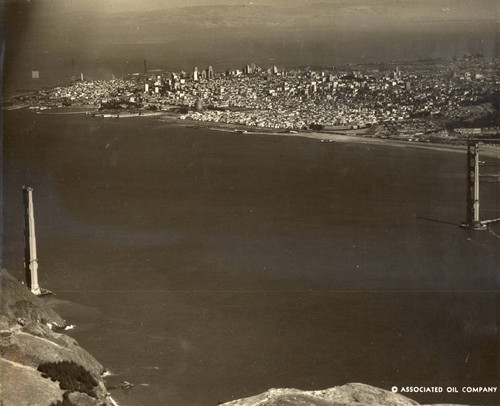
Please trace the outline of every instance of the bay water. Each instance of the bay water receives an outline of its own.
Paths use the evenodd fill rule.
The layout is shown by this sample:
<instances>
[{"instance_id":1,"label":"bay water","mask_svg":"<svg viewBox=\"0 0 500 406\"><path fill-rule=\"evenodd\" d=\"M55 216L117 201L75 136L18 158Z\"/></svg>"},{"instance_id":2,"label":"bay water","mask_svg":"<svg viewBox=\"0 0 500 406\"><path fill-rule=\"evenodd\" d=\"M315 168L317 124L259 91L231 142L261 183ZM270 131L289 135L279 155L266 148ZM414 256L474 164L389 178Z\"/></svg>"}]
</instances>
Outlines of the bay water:
<instances>
[{"instance_id":1,"label":"bay water","mask_svg":"<svg viewBox=\"0 0 500 406\"><path fill-rule=\"evenodd\" d=\"M84 115L44 115L20 110L4 112L3 145L3 266L19 278L23 277L23 214L21 186L33 186L41 286L55 292L50 301L75 329L68 331L111 372L110 385L126 380L136 385L131 390L112 390L112 396L122 405L209 405L257 394L273 387L294 387L307 390L322 389L350 382L361 382L389 389L393 386L426 386L457 387L460 393L416 394L411 397L421 402L498 404L498 394L468 394L461 391L462 386L496 386L500 377L499 347L500 225L492 224L488 231L472 232L456 226L465 219L465 153L342 142L325 143L308 138L223 132L182 126L150 118L100 119ZM481 183L481 217L500 217L500 183ZM488 157L489 172L498 169L498 162Z\"/></svg>"}]
</instances>

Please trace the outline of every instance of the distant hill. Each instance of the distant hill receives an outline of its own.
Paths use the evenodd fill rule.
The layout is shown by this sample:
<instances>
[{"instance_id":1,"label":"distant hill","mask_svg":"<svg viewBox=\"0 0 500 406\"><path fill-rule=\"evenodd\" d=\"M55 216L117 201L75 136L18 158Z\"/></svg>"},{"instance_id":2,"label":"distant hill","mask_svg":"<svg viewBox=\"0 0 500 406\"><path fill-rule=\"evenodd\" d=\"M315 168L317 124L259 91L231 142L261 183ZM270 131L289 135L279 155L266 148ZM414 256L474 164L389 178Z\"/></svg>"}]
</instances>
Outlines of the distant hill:
<instances>
[{"instance_id":1,"label":"distant hill","mask_svg":"<svg viewBox=\"0 0 500 406\"><path fill-rule=\"evenodd\" d=\"M53 84L83 71L88 78L100 79L143 70L143 59L148 59L148 67L172 70L189 70L196 66L213 66L217 71L253 62L266 66L330 65L393 60L460 56L468 54L500 55L499 2L484 0L471 2L464 0L330 0L184 0L167 1L149 0L140 2L129 0L71 2L60 0L45 0L41 2L11 1L4 7L5 35L5 87L26 88ZM31 79L31 69L40 70L40 79L35 82Z\"/></svg>"},{"instance_id":2,"label":"distant hill","mask_svg":"<svg viewBox=\"0 0 500 406\"><path fill-rule=\"evenodd\" d=\"M74 7L55 7L60 2L53 0L48 2L52 7L12 7L10 22L12 31L23 32L25 38L40 44L63 46L73 42L139 43L156 42L168 42L172 40L197 40L231 28L233 36L274 32L284 29L297 30L331 30L336 27L346 32L380 29L387 30L399 29L420 31L439 28L443 24L473 24L498 23L499 8L495 1L475 0L473 8L470 2L445 0L429 1L366 0L346 1L294 1L290 2L250 1L185 1L184 5L199 4L185 7L161 7L157 2L148 7L146 2L144 8L110 8L91 2L80 9ZM47 40L55 40L54 44L49 44Z\"/></svg>"}]
</instances>

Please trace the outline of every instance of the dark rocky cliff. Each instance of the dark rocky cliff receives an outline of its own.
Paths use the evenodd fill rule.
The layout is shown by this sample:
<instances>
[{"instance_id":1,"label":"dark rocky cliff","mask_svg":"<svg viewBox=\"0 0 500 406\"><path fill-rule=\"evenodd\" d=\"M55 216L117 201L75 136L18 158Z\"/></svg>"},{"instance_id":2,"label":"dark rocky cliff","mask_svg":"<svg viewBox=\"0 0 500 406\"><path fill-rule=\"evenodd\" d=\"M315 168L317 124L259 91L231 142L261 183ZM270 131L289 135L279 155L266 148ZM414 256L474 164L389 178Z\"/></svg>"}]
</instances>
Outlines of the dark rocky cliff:
<instances>
[{"instance_id":1,"label":"dark rocky cliff","mask_svg":"<svg viewBox=\"0 0 500 406\"><path fill-rule=\"evenodd\" d=\"M43 406L70 406L74 405L105 406L113 404L106 389L102 377L104 367L73 339L59 332L67 323L41 299L33 295L27 288L5 270L0 270L0 405L7 406L38 405Z\"/></svg>"},{"instance_id":2,"label":"dark rocky cliff","mask_svg":"<svg viewBox=\"0 0 500 406\"><path fill-rule=\"evenodd\" d=\"M0 270L0 406L111 406L115 404L106 389L102 376L104 370L103 366L73 339L59 332L67 323L41 299L33 295L27 288L5 270ZM303 391L295 389L272 389L262 394L225 403L226 406L366 406L370 405L401 406L415 406L420 404L403 396L382 389L359 383L352 383L341 386L317 391Z\"/></svg>"}]
</instances>

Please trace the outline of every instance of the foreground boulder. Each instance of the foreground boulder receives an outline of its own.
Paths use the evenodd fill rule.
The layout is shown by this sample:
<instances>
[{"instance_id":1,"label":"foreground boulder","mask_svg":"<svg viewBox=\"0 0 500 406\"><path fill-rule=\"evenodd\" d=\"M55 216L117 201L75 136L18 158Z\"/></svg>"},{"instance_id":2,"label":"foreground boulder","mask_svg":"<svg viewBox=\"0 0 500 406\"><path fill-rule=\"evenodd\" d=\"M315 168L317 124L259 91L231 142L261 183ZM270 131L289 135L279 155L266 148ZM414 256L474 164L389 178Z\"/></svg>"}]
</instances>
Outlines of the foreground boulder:
<instances>
[{"instance_id":1,"label":"foreground boulder","mask_svg":"<svg viewBox=\"0 0 500 406\"><path fill-rule=\"evenodd\" d=\"M65 321L41 299L33 295L27 288L5 270L0 270L0 405L5 406L22 406L26 405L55 406L63 405L68 406L78 405L101 406L112 405L101 375L104 371L103 366L73 339L52 329L65 326Z\"/></svg>"}]
</instances>

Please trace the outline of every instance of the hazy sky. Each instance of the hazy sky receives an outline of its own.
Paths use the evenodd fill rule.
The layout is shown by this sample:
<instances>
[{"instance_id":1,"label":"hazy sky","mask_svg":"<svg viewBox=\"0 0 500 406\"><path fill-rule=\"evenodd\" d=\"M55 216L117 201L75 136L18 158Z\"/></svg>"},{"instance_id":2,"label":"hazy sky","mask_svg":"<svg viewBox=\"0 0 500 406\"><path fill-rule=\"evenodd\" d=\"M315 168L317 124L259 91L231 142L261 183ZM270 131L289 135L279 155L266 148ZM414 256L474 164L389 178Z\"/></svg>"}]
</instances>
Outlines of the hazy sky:
<instances>
[{"instance_id":1,"label":"hazy sky","mask_svg":"<svg viewBox=\"0 0 500 406\"><path fill-rule=\"evenodd\" d=\"M151 68L174 69L191 69L193 64L212 65L218 69L253 61L261 64L293 65L357 63L393 59L413 59L443 56L447 57L478 52L492 56L499 52L500 1L491 0L251 0L30 0L3 0L2 14L7 84L25 80L32 69L40 69L41 80L61 78L81 70L94 77L107 77L141 69L144 58Z\"/></svg>"}]
</instances>

